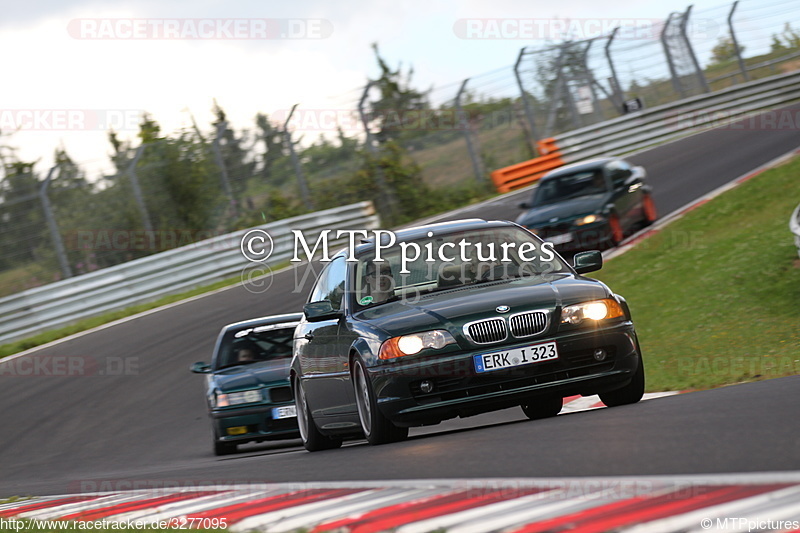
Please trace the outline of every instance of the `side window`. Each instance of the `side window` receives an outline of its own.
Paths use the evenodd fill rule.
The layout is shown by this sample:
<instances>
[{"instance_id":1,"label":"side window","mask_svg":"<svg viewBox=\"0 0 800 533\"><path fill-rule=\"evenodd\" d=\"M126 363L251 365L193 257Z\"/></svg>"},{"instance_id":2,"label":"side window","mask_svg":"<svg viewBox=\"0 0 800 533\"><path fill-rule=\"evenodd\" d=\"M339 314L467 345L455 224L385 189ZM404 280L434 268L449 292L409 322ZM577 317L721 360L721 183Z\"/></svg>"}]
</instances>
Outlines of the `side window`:
<instances>
[{"instance_id":1,"label":"side window","mask_svg":"<svg viewBox=\"0 0 800 533\"><path fill-rule=\"evenodd\" d=\"M344 292L345 280L347 269L346 261L345 257L338 257L333 261L328 269L328 275L325 281L325 294L323 299L330 301L333 309L337 310L341 308Z\"/></svg>"},{"instance_id":2,"label":"side window","mask_svg":"<svg viewBox=\"0 0 800 533\"><path fill-rule=\"evenodd\" d=\"M621 187L625 181L632 173L631 167L626 163L622 161L612 161L605 165L606 172L611 179L612 183L615 188Z\"/></svg>"},{"instance_id":3,"label":"side window","mask_svg":"<svg viewBox=\"0 0 800 533\"><path fill-rule=\"evenodd\" d=\"M323 271L317 281L310 295L309 302L330 301L333 309L336 310L340 309L344 292L344 287L346 272L346 262L345 257L338 257L331 262Z\"/></svg>"}]
</instances>

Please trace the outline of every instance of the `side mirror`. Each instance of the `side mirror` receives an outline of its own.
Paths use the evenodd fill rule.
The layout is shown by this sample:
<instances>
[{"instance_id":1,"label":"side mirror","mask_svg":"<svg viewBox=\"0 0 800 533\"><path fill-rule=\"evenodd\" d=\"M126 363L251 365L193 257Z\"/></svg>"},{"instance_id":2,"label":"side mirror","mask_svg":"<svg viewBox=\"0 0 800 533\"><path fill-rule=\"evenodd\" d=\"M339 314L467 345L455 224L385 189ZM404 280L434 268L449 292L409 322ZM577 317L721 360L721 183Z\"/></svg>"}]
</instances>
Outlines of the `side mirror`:
<instances>
[{"instance_id":1,"label":"side mirror","mask_svg":"<svg viewBox=\"0 0 800 533\"><path fill-rule=\"evenodd\" d=\"M210 365L204 362L196 362L190 366L190 371L194 373L206 374L210 373L211 369Z\"/></svg>"},{"instance_id":2,"label":"side mirror","mask_svg":"<svg viewBox=\"0 0 800 533\"><path fill-rule=\"evenodd\" d=\"M527 202L523 202L517 205L521 209L530 209L531 207L531 205Z\"/></svg>"},{"instance_id":3,"label":"side mirror","mask_svg":"<svg viewBox=\"0 0 800 533\"><path fill-rule=\"evenodd\" d=\"M342 311L333 309L330 301L320 301L318 302L314 302L308 303L303 306L303 311L307 320L311 322L334 319L338 318L342 316Z\"/></svg>"},{"instance_id":4,"label":"side mirror","mask_svg":"<svg viewBox=\"0 0 800 533\"><path fill-rule=\"evenodd\" d=\"M602 268L603 262L602 252L594 250L594 251L581 252L574 256L574 268L578 274L582 274L599 270Z\"/></svg>"}]
</instances>

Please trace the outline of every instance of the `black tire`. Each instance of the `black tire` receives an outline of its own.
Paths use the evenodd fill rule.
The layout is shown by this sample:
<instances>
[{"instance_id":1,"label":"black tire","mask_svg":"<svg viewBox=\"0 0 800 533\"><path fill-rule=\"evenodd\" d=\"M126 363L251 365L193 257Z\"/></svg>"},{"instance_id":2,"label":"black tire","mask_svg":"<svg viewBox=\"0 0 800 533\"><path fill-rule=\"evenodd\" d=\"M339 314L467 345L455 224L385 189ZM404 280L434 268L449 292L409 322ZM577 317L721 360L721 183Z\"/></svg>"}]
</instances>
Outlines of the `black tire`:
<instances>
[{"instance_id":1,"label":"black tire","mask_svg":"<svg viewBox=\"0 0 800 533\"><path fill-rule=\"evenodd\" d=\"M640 354L639 359L638 366L630 383L622 388L599 394L600 399L606 406L611 407L632 404L639 402L643 396L645 388L645 378L644 367Z\"/></svg>"},{"instance_id":2,"label":"black tire","mask_svg":"<svg viewBox=\"0 0 800 533\"><path fill-rule=\"evenodd\" d=\"M221 442L214 429L213 433L214 443L214 451L215 455L220 456L230 455L236 453L237 449L237 445L233 443Z\"/></svg>"},{"instance_id":3,"label":"black tire","mask_svg":"<svg viewBox=\"0 0 800 533\"><path fill-rule=\"evenodd\" d=\"M320 432L315 423L313 417L307 405L304 391L298 377L294 376L293 380L295 401L298 423L298 427L303 444L307 451L311 452L337 448L342 445L342 438L327 437Z\"/></svg>"},{"instance_id":4,"label":"black tire","mask_svg":"<svg viewBox=\"0 0 800 533\"><path fill-rule=\"evenodd\" d=\"M555 416L561 411L563 404L563 399L560 397L542 397L540 398L533 398L525 403L521 404L521 408L527 417L532 420L536 420Z\"/></svg>"},{"instance_id":5,"label":"black tire","mask_svg":"<svg viewBox=\"0 0 800 533\"><path fill-rule=\"evenodd\" d=\"M368 442L372 445L377 445L400 441L408 437L408 427L397 427L379 411L373 390L363 361L355 357L353 368L353 383L359 417L364 435Z\"/></svg>"}]
</instances>

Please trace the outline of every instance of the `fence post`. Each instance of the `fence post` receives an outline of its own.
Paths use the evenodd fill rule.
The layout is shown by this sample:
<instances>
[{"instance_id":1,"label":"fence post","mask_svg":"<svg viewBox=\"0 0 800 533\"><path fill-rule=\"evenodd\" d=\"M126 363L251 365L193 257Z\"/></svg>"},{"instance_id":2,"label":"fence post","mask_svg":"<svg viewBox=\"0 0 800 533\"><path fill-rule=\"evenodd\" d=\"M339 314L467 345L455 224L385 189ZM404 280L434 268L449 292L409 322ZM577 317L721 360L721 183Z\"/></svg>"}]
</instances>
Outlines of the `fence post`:
<instances>
[{"instance_id":1,"label":"fence post","mask_svg":"<svg viewBox=\"0 0 800 533\"><path fill-rule=\"evenodd\" d=\"M536 128L533 111L530 104L528 93L524 86L519 69L527 47L523 47L520 51L516 62L514 66L514 72L517 83L520 90L525 116L529 129L531 138L535 140L539 138ZM535 143L532 143L531 148L534 153L538 153Z\"/></svg>"},{"instance_id":2,"label":"fence post","mask_svg":"<svg viewBox=\"0 0 800 533\"><path fill-rule=\"evenodd\" d=\"M227 121L223 121L218 123L216 129L216 135L212 145L217 165L220 169L220 175L224 193L228 196L229 200L233 203L235 199L231 188L226 166L223 159L219 143L225 129L227 129Z\"/></svg>"},{"instance_id":3,"label":"fence post","mask_svg":"<svg viewBox=\"0 0 800 533\"><path fill-rule=\"evenodd\" d=\"M581 64L583 72L584 82L589 86L593 101L593 113L597 122L601 122L605 118L600 105L600 100L597 93L595 85L595 80L593 74L588 65L588 54L595 40L596 39L589 39L586 46L581 55Z\"/></svg>"},{"instance_id":4,"label":"fence post","mask_svg":"<svg viewBox=\"0 0 800 533\"><path fill-rule=\"evenodd\" d=\"M462 82L455 99L456 108L459 118L459 123L465 138L467 147L471 160L476 180L480 185L485 182L484 173L479 154L477 153L473 142L471 128L468 120L461 103L461 99L469 79L469 77Z\"/></svg>"},{"instance_id":5,"label":"fence post","mask_svg":"<svg viewBox=\"0 0 800 533\"><path fill-rule=\"evenodd\" d=\"M377 162L379 154L378 149L374 146L372 134L369 128L369 122L364 107L369 91L375 84L374 80L369 80L365 87L358 104L358 109L361 122L365 132L365 143L367 148L376 160L376 179L380 190L378 198L380 205L379 210L388 213L390 220L394 214L394 203L393 196L388 187L383 170Z\"/></svg>"},{"instance_id":6,"label":"fence post","mask_svg":"<svg viewBox=\"0 0 800 533\"><path fill-rule=\"evenodd\" d=\"M610 80L611 84L613 98L611 98L612 102L620 113L624 113L624 93L619 83L618 76L611 56L610 49L612 43L619 29L619 25L614 29L608 39L604 49L608 64L611 72L611 76Z\"/></svg>"},{"instance_id":7,"label":"fence post","mask_svg":"<svg viewBox=\"0 0 800 533\"><path fill-rule=\"evenodd\" d=\"M133 159L126 170L130 178L135 200L141 214L144 227L147 232L153 232L153 228L138 179L135 169L146 145L142 144L137 149Z\"/></svg>"},{"instance_id":8,"label":"fence post","mask_svg":"<svg viewBox=\"0 0 800 533\"><path fill-rule=\"evenodd\" d=\"M56 165L51 168L39 189L39 195L41 202L61 270L65 279L73 276L69 263L61 235L55 218L52 212L52 207L47 192L54 172L58 166Z\"/></svg>"},{"instance_id":9,"label":"fence post","mask_svg":"<svg viewBox=\"0 0 800 533\"><path fill-rule=\"evenodd\" d=\"M703 92L710 93L710 88L700 65L697 59L696 55L686 32L686 28L693 5L689 5L686 11L681 17L681 21L679 26L681 34L690 56L697 77Z\"/></svg>"},{"instance_id":10,"label":"fence post","mask_svg":"<svg viewBox=\"0 0 800 533\"><path fill-rule=\"evenodd\" d=\"M735 0L733 4L727 19L731 37L740 70L746 83L750 78L743 60L733 24L733 16L739 0Z\"/></svg>"},{"instance_id":11,"label":"fence post","mask_svg":"<svg viewBox=\"0 0 800 533\"><path fill-rule=\"evenodd\" d=\"M669 30L675 12L669 14L662 30L660 38L667 61L673 86L673 87L679 95L681 99L686 96L677 74L675 67L667 41L667 33Z\"/></svg>"},{"instance_id":12,"label":"fence post","mask_svg":"<svg viewBox=\"0 0 800 533\"><path fill-rule=\"evenodd\" d=\"M549 107L545 133L545 137L550 137L555 129L555 122L557 117L557 113L561 97L563 76L562 75L562 68L565 52L565 44L558 47L560 51L557 61L556 68L557 76L555 82L554 92L550 99L550 109Z\"/></svg>"},{"instance_id":13,"label":"fence post","mask_svg":"<svg viewBox=\"0 0 800 533\"><path fill-rule=\"evenodd\" d=\"M287 117L283 127L284 140L288 147L304 205L307 209L312 210L314 205L311 199L307 183L300 163L295 151L291 136L291 133L288 128L288 124L298 104L294 104Z\"/></svg>"}]
</instances>

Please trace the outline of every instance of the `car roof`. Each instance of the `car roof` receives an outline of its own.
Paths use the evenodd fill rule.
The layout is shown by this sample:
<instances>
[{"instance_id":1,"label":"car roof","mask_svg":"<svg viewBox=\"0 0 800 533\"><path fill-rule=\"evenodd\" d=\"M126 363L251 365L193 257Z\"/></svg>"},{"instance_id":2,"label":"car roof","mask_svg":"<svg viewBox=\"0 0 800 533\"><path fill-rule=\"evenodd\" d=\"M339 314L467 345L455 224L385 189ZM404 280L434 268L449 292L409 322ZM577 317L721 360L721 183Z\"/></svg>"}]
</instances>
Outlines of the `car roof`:
<instances>
[{"instance_id":1,"label":"car roof","mask_svg":"<svg viewBox=\"0 0 800 533\"><path fill-rule=\"evenodd\" d=\"M412 241L426 237L428 232L433 232L436 234L445 234L459 231L480 230L491 229L499 227L517 227L515 223L503 220L497 220L489 221L482 219L474 218L472 219L465 219L411 227L393 231L396 237L398 242L405 241ZM367 239L355 248L356 254L370 250L374 248L375 243L373 239Z\"/></svg>"},{"instance_id":2,"label":"car roof","mask_svg":"<svg viewBox=\"0 0 800 533\"><path fill-rule=\"evenodd\" d=\"M293 327L302 319L303 315L302 313L288 313L290 314L272 315L255 318L229 324L222 328L223 333L230 330L269 325L286 323L288 327Z\"/></svg>"},{"instance_id":3,"label":"car roof","mask_svg":"<svg viewBox=\"0 0 800 533\"><path fill-rule=\"evenodd\" d=\"M616 157L607 157L605 158L598 158L565 165L549 172L543 176L540 181L543 180L570 174L577 172L592 170L601 168L611 161L615 161L621 159Z\"/></svg>"}]
</instances>

